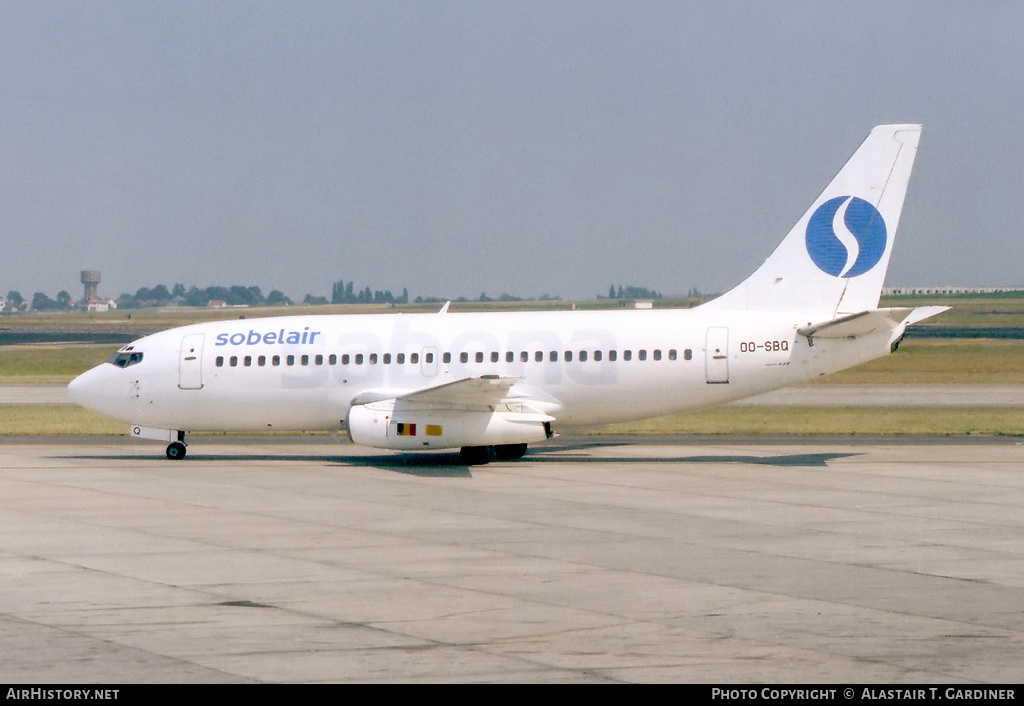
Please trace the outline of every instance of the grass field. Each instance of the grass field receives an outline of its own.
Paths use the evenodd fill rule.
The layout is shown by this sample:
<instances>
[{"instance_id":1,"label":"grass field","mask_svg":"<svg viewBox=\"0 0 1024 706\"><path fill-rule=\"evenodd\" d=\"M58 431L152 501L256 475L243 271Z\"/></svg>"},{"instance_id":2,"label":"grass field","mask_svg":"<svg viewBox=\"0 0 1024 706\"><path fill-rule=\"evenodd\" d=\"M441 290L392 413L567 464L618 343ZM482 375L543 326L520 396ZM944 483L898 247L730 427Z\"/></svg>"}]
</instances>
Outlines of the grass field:
<instances>
[{"instance_id":1,"label":"grass field","mask_svg":"<svg viewBox=\"0 0 1024 706\"><path fill-rule=\"evenodd\" d=\"M79 374L107 360L117 350L117 346L0 346L0 383L19 383L23 384L42 383L66 383Z\"/></svg>"},{"instance_id":2,"label":"grass field","mask_svg":"<svg viewBox=\"0 0 1024 706\"><path fill-rule=\"evenodd\" d=\"M929 383L933 384L952 383L1024 383L1024 340L984 339L906 339L896 353L821 379L819 383Z\"/></svg>"},{"instance_id":3,"label":"grass field","mask_svg":"<svg viewBox=\"0 0 1024 706\"><path fill-rule=\"evenodd\" d=\"M944 326L971 327L1024 327L1024 296L968 295L950 295L952 296L883 297L880 306L887 307L908 307L938 305L950 307L950 310L927 322L931 324L940 324Z\"/></svg>"}]
</instances>

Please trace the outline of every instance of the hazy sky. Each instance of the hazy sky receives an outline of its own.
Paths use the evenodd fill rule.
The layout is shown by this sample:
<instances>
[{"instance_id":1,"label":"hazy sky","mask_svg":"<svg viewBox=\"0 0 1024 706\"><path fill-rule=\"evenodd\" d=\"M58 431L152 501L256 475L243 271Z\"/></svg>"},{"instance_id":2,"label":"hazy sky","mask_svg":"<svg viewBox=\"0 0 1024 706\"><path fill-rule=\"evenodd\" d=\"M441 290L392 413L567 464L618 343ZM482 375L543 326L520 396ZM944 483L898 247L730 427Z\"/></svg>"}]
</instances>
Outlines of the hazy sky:
<instances>
[{"instance_id":1,"label":"hazy sky","mask_svg":"<svg viewBox=\"0 0 1024 706\"><path fill-rule=\"evenodd\" d=\"M306 293L329 296L334 280L422 296L537 295L589 298L615 284L646 286L668 294L723 290L741 280L763 260L876 123L921 122L925 128L887 281L891 285L1024 285L1021 224L1024 220L1024 2L760 2L552 1L188 2L4 0L0 10L0 291L81 293L79 270L102 270L101 296L157 285L255 285L300 299Z\"/></svg>"}]
</instances>

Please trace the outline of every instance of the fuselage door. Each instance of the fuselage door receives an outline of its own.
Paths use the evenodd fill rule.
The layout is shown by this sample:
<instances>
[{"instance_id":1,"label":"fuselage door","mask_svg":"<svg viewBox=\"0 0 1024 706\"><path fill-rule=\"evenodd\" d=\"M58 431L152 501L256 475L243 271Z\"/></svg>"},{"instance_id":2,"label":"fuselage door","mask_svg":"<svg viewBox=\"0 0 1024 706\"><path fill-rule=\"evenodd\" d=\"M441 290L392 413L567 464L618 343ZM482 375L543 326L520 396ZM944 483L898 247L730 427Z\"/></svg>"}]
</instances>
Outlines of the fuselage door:
<instances>
[{"instance_id":1,"label":"fuselage door","mask_svg":"<svg viewBox=\"0 0 1024 706\"><path fill-rule=\"evenodd\" d=\"M185 390L197 390L203 388L202 375L202 354L205 334L189 334L183 337L180 351L179 366L179 388Z\"/></svg>"},{"instance_id":2,"label":"fuselage door","mask_svg":"<svg viewBox=\"0 0 1024 706\"><path fill-rule=\"evenodd\" d=\"M708 384L724 384L729 382L728 343L729 328L723 327L712 327L707 330L706 341L706 380Z\"/></svg>"}]
</instances>

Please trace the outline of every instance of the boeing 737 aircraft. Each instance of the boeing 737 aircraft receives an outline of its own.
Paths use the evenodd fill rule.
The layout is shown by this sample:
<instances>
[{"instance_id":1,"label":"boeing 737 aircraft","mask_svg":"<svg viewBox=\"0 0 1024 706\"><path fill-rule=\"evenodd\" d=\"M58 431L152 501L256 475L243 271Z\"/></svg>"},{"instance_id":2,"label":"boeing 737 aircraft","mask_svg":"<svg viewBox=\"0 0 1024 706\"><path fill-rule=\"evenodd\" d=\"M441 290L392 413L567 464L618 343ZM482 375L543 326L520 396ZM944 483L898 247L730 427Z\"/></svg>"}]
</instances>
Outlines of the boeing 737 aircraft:
<instances>
[{"instance_id":1,"label":"boeing 737 aircraft","mask_svg":"<svg viewBox=\"0 0 1024 706\"><path fill-rule=\"evenodd\" d=\"M459 449L466 464L522 457L530 443L550 438L557 430L647 418L720 404L822 376L894 352L908 325L943 311L944 307L877 308L921 131L920 125L877 126L768 259L749 278L719 298L691 310L647 310L473 313L406 314L297 316L196 324L158 333L126 345L107 362L88 371L69 384L69 397L84 407L129 424L132 436L167 441L166 455L173 460L185 457L185 432L221 431L345 430L356 444L403 451Z\"/></svg>"}]
</instances>

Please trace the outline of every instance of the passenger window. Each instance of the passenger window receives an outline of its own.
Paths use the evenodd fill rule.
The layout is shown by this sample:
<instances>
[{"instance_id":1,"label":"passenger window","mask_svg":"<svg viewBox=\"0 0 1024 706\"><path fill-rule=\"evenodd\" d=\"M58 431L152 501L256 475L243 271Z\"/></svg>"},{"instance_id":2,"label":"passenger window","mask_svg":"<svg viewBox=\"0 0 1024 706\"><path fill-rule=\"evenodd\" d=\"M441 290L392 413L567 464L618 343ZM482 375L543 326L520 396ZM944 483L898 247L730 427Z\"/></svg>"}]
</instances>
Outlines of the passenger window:
<instances>
[{"instance_id":1,"label":"passenger window","mask_svg":"<svg viewBox=\"0 0 1024 706\"><path fill-rule=\"evenodd\" d=\"M549 356L549 360L552 362L557 362L558 360L558 352L556 351L550 351Z\"/></svg>"},{"instance_id":2,"label":"passenger window","mask_svg":"<svg viewBox=\"0 0 1024 706\"><path fill-rule=\"evenodd\" d=\"M329 365L333 366L337 364L337 355L335 354L330 354L328 360Z\"/></svg>"},{"instance_id":3,"label":"passenger window","mask_svg":"<svg viewBox=\"0 0 1024 706\"><path fill-rule=\"evenodd\" d=\"M306 366L310 365L309 364L309 356L305 354L301 356L301 365Z\"/></svg>"},{"instance_id":4,"label":"passenger window","mask_svg":"<svg viewBox=\"0 0 1024 706\"><path fill-rule=\"evenodd\" d=\"M374 365L378 363L378 354L376 353L371 353L368 357L368 362L370 365Z\"/></svg>"},{"instance_id":5,"label":"passenger window","mask_svg":"<svg viewBox=\"0 0 1024 706\"><path fill-rule=\"evenodd\" d=\"M257 358L257 362L258 366L263 367L266 365L266 356L262 355L261 355Z\"/></svg>"},{"instance_id":6,"label":"passenger window","mask_svg":"<svg viewBox=\"0 0 1024 706\"><path fill-rule=\"evenodd\" d=\"M535 361L538 362L543 362L543 352L541 351L536 351L535 354Z\"/></svg>"},{"instance_id":7,"label":"passenger window","mask_svg":"<svg viewBox=\"0 0 1024 706\"><path fill-rule=\"evenodd\" d=\"M396 355L396 363L399 364L404 364L405 362L405 354L400 353Z\"/></svg>"},{"instance_id":8,"label":"passenger window","mask_svg":"<svg viewBox=\"0 0 1024 706\"><path fill-rule=\"evenodd\" d=\"M357 365L362 365L364 361L364 355L362 354L356 354L355 359L356 366Z\"/></svg>"},{"instance_id":9,"label":"passenger window","mask_svg":"<svg viewBox=\"0 0 1024 706\"><path fill-rule=\"evenodd\" d=\"M475 357L475 361L478 363L482 363L484 358L483 353L481 352L476 352Z\"/></svg>"},{"instance_id":10,"label":"passenger window","mask_svg":"<svg viewBox=\"0 0 1024 706\"><path fill-rule=\"evenodd\" d=\"M238 360L237 356L232 356L229 361L229 365L232 367L237 367L238 361Z\"/></svg>"},{"instance_id":11,"label":"passenger window","mask_svg":"<svg viewBox=\"0 0 1024 706\"><path fill-rule=\"evenodd\" d=\"M495 363L499 361L499 354L496 350L491 353L490 359L492 363Z\"/></svg>"},{"instance_id":12,"label":"passenger window","mask_svg":"<svg viewBox=\"0 0 1024 706\"><path fill-rule=\"evenodd\" d=\"M529 361L529 353L526 351L522 351L520 354L520 358L521 362L525 362L524 363Z\"/></svg>"},{"instance_id":13,"label":"passenger window","mask_svg":"<svg viewBox=\"0 0 1024 706\"><path fill-rule=\"evenodd\" d=\"M684 352L684 360L688 361L692 359L692 350L690 349L685 349Z\"/></svg>"},{"instance_id":14,"label":"passenger window","mask_svg":"<svg viewBox=\"0 0 1024 706\"><path fill-rule=\"evenodd\" d=\"M463 363L468 363L468 353L463 351L460 355L460 362Z\"/></svg>"},{"instance_id":15,"label":"passenger window","mask_svg":"<svg viewBox=\"0 0 1024 706\"><path fill-rule=\"evenodd\" d=\"M319 366L323 364L323 355L319 354L315 356L314 360L315 364Z\"/></svg>"},{"instance_id":16,"label":"passenger window","mask_svg":"<svg viewBox=\"0 0 1024 706\"><path fill-rule=\"evenodd\" d=\"M656 361L660 361L662 357L662 351L659 349L655 349L653 352L653 359Z\"/></svg>"},{"instance_id":17,"label":"passenger window","mask_svg":"<svg viewBox=\"0 0 1024 706\"><path fill-rule=\"evenodd\" d=\"M602 359L602 351L598 350L594 350L594 360L597 361L601 361Z\"/></svg>"},{"instance_id":18,"label":"passenger window","mask_svg":"<svg viewBox=\"0 0 1024 706\"><path fill-rule=\"evenodd\" d=\"M586 350L581 350L579 353L579 361L582 362L586 362L588 358L588 354Z\"/></svg>"},{"instance_id":19,"label":"passenger window","mask_svg":"<svg viewBox=\"0 0 1024 706\"><path fill-rule=\"evenodd\" d=\"M567 362L572 362L573 358L573 354L572 351L564 351L564 361Z\"/></svg>"},{"instance_id":20,"label":"passenger window","mask_svg":"<svg viewBox=\"0 0 1024 706\"><path fill-rule=\"evenodd\" d=\"M386 353L384 354L383 355L383 364L388 365L392 362L392 357L390 353Z\"/></svg>"},{"instance_id":21,"label":"passenger window","mask_svg":"<svg viewBox=\"0 0 1024 706\"><path fill-rule=\"evenodd\" d=\"M448 364L452 363L451 362L451 353L449 352L445 352L442 357L443 363Z\"/></svg>"},{"instance_id":22,"label":"passenger window","mask_svg":"<svg viewBox=\"0 0 1024 706\"><path fill-rule=\"evenodd\" d=\"M669 360L674 361L677 359L677 353L676 349L670 349L668 355Z\"/></svg>"},{"instance_id":23,"label":"passenger window","mask_svg":"<svg viewBox=\"0 0 1024 706\"><path fill-rule=\"evenodd\" d=\"M346 366L350 364L350 354L343 354L341 359L342 363L342 365L346 365Z\"/></svg>"},{"instance_id":24,"label":"passenger window","mask_svg":"<svg viewBox=\"0 0 1024 706\"><path fill-rule=\"evenodd\" d=\"M510 352L506 352L506 362L510 363L514 362L515 358L515 356L513 352L509 351Z\"/></svg>"},{"instance_id":25,"label":"passenger window","mask_svg":"<svg viewBox=\"0 0 1024 706\"><path fill-rule=\"evenodd\" d=\"M631 361L632 357L632 351L628 349L623 351L623 360L626 361Z\"/></svg>"},{"instance_id":26,"label":"passenger window","mask_svg":"<svg viewBox=\"0 0 1024 706\"><path fill-rule=\"evenodd\" d=\"M286 358L286 364L289 366L294 366L295 362L295 356L293 355L288 355Z\"/></svg>"},{"instance_id":27,"label":"passenger window","mask_svg":"<svg viewBox=\"0 0 1024 706\"><path fill-rule=\"evenodd\" d=\"M272 358L272 365L275 366L279 366L281 362L280 356L275 354Z\"/></svg>"},{"instance_id":28,"label":"passenger window","mask_svg":"<svg viewBox=\"0 0 1024 706\"><path fill-rule=\"evenodd\" d=\"M641 349L638 353L638 357L640 361L645 361L647 358L647 352L645 349Z\"/></svg>"},{"instance_id":29,"label":"passenger window","mask_svg":"<svg viewBox=\"0 0 1024 706\"><path fill-rule=\"evenodd\" d=\"M246 367L251 367L252 363L252 357L250 356L245 356L243 360L243 365Z\"/></svg>"}]
</instances>

